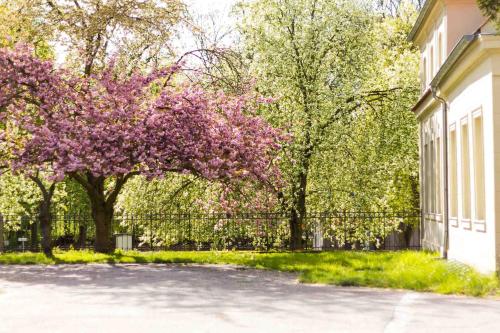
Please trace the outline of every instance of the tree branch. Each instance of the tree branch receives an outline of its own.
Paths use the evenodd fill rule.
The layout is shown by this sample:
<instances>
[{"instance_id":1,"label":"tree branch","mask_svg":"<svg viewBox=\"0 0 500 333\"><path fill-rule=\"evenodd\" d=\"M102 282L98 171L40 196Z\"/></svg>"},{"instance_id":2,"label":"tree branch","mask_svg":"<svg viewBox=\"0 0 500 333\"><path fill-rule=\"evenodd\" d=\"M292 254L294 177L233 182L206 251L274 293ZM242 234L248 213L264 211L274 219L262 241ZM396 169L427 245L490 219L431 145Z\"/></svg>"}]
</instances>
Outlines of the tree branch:
<instances>
[{"instance_id":1,"label":"tree branch","mask_svg":"<svg viewBox=\"0 0 500 333\"><path fill-rule=\"evenodd\" d=\"M134 176L138 175L141 173L137 171L135 171L127 174L118 178L117 178L115 186L108 192L105 196L106 205L114 205L115 202L121 190L127 181Z\"/></svg>"}]
</instances>

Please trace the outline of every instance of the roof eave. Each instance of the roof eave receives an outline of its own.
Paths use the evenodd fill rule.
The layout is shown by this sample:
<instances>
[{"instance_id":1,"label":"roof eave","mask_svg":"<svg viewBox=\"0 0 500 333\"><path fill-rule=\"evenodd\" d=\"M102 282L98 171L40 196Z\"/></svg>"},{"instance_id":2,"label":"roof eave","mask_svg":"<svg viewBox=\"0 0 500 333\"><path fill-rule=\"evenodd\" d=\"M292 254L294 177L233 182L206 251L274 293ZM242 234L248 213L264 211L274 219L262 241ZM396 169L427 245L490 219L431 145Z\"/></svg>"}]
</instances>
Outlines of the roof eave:
<instances>
[{"instance_id":1,"label":"roof eave","mask_svg":"<svg viewBox=\"0 0 500 333\"><path fill-rule=\"evenodd\" d=\"M446 78L452 68L453 68L460 58L470 46L474 40L476 40L481 34L474 34L472 35L464 35L454 48L435 76L430 83L431 90L434 90L438 88L443 80Z\"/></svg>"},{"instance_id":2,"label":"roof eave","mask_svg":"<svg viewBox=\"0 0 500 333\"><path fill-rule=\"evenodd\" d=\"M441 83L460 58L472 43L480 35L477 34L473 35L467 35L463 36L461 40L457 44L452 51L436 75L430 83L430 84L414 106L412 110L415 114L419 113L420 106L427 100L434 90L435 91L439 87Z\"/></svg>"},{"instance_id":3,"label":"roof eave","mask_svg":"<svg viewBox=\"0 0 500 333\"><path fill-rule=\"evenodd\" d=\"M413 27L408 36L407 39L409 42L413 42L415 39L419 31L420 31L424 21L434 4L437 0L426 0Z\"/></svg>"},{"instance_id":4,"label":"roof eave","mask_svg":"<svg viewBox=\"0 0 500 333\"><path fill-rule=\"evenodd\" d=\"M412 112L416 114L417 114L420 107L424 102L430 95L431 94L431 90L430 87L426 89L426 90L422 95L414 106L413 105Z\"/></svg>"}]
</instances>

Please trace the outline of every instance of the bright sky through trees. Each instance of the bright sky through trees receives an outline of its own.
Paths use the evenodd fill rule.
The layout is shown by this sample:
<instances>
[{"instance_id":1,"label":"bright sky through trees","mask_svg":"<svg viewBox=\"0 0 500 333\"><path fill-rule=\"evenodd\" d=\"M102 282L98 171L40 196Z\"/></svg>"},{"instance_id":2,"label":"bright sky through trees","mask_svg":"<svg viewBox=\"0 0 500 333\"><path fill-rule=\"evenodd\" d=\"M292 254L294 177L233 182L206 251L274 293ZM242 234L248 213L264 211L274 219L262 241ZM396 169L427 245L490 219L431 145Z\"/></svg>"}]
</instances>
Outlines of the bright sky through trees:
<instances>
[{"instance_id":1,"label":"bright sky through trees","mask_svg":"<svg viewBox=\"0 0 500 333\"><path fill-rule=\"evenodd\" d=\"M231 8L239 1L235 0L188 0L184 2L187 4L190 14L200 22L205 21L207 17L212 16L222 20L218 22L218 28L228 30L234 28L234 19L230 14ZM189 51L196 47L196 44L193 35L187 31L186 27L183 27L179 32L178 37L174 44L179 54ZM55 45L57 63L60 64L64 63L66 54L66 48L61 45Z\"/></svg>"}]
</instances>

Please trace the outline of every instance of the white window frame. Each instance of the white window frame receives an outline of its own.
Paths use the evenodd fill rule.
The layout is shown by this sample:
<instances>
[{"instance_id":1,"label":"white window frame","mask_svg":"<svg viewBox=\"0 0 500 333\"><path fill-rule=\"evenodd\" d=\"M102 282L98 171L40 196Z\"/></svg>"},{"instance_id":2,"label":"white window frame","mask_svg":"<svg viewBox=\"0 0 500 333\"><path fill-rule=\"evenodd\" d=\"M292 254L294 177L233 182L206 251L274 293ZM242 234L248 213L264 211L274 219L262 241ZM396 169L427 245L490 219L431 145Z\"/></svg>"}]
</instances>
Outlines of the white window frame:
<instances>
[{"instance_id":1,"label":"white window frame","mask_svg":"<svg viewBox=\"0 0 500 333\"><path fill-rule=\"evenodd\" d=\"M472 230L472 205L471 200L472 196L471 190L472 192L471 161L471 150L470 148L471 144L470 125L469 116L467 115L461 119L460 124L460 158L461 198L460 221L464 230ZM467 125L467 134L466 141L464 141L464 133L463 134L464 125ZM467 204L468 210L468 216L465 216L465 208ZM464 142L467 144L467 150L464 155ZM468 188L466 188L466 179L468 182ZM463 170L465 166L467 166L467 170Z\"/></svg>"},{"instance_id":2,"label":"white window frame","mask_svg":"<svg viewBox=\"0 0 500 333\"><path fill-rule=\"evenodd\" d=\"M472 178L473 185L472 186L472 196L471 194L473 212L472 213L474 225L476 231L485 232L486 225L485 223L487 211L486 206L486 181L485 177L486 167L484 140L485 128L484 118L481 106L471 113L472 135ZM480 117L481 125L481 140L479 143L479 149L477 146L477 135L476 120ZM478 199L482 199L484 207L478 207ZM481 208L483 217L478 217L478 210ZM478 174L478 168L482 168L482 173ZM480 178L482 175L482 184L479 184ZM482 198L479 192L480 190L482 193ZM481 159L480 163L477 159ZM481 189L477 187L483 187Z\"/></svg>"},{"instance_id":3,"label":"white window frame","mask_svg":"<svg viewBox=\"0 0 500 333\"><path fill-rule=\"evenodd\" d=\"M458 143L459 139L458 134L458 130L455 122L449 126L448 132L448 136L450 143L448 152L449 172L448 176L449 186L449 202L448 200L450 215L449 219L452 227L458 227L459 211L459 195L458 191L459 187L459 174L458 170L459 166L458 151ZM454 140L452 140L452 133L454 137Z\"/></svg>"}]
</instances>

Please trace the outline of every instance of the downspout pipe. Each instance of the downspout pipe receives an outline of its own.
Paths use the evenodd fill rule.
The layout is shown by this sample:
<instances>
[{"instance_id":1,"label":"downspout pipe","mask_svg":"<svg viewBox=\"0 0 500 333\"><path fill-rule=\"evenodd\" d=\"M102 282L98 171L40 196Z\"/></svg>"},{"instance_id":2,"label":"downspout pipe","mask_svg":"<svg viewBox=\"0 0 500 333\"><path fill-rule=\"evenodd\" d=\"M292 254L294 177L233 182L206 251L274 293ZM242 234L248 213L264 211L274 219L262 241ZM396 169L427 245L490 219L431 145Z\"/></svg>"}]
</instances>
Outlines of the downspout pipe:
<instances>
[{"instance_id":1,"label":"downspout pipe","mask_svg":"<svg viewBox=\"0 0 500 333\"><path fill-rule=\"evenodd\" d=\"M443 146L442 152L443 156L442 160L443 172L443 237L441 253L441 259L448 259L449 239L449 185L448 176L449 172L448 161L448 104L446 100L438 95L437 88L431 85L431 89L433 98L441 103L442 107L442 148Z\"/></svg>"}]
</instances>

